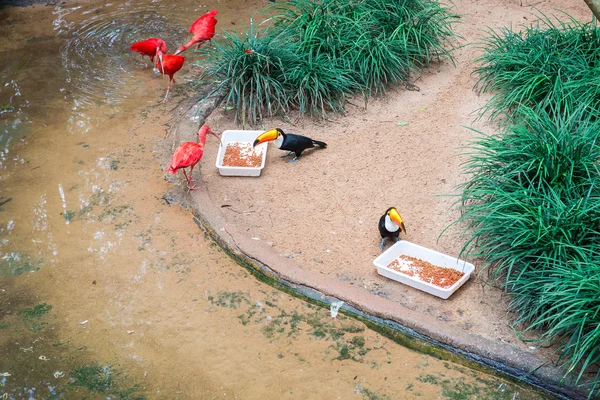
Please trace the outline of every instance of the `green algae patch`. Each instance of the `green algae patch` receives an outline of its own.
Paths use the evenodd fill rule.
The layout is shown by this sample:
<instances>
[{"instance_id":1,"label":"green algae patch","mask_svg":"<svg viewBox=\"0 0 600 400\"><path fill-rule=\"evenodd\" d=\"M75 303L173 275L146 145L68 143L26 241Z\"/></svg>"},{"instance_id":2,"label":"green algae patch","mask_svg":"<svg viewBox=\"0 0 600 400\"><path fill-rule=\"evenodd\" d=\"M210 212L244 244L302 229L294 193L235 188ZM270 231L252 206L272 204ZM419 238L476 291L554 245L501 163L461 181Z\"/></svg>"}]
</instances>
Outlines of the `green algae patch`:
<instances>
[{"instance_id":1,"label":"green algae patch","mask_svg":"<svg viewBox=\"0 0 600 400\"><path fill-rule=\"evenodd\" d=\"M363 336L354 336L349 341L345 342L340 341L336 341L335 349L338 353L337 357L332 358L335 360L351 360L360 363L364 363L365 361L364 356L368 354L372 349L365 347L366 341ZM376 368L376 364L372 367Z\"/></svg>"},{"instance_id":2,"label":"green algae patch","mask_svg":"<svg viewBox=\"0 0 600 400\"><path fill-rule=\"evenodd\" d=\"M354 346L362 348L365 344L366 342L364 337L362 336L356 336L352 338L351 342Z\"/></svg>"},{"instance_id":3,"label":"green algae patch","mask_svg":"<svg viewBox=\"0 0 600 400\"><path fill-rule=\"evenodd\" d=\"M11 276L15 277L24 274L22 273L34 272L38 271L44 263L44 259L35 260L25 255L18 253L11 253L10 256L0 260L0 275Z\"/></svg>"},{"instance_id":4,"label":"green algae patch","mask_svg":"<svg viewBox=\"0 0 600 400\"><path fill-rule=\"evenodd\" d=\"M25 308L19 311L19 316L24 320L30 320L41 317L47 314L52 308L52 306L45 303L41 303L31 308Z\"/></svg>"},{"instance_id":5,"label":"green algae patch","mask_svg":"<svg viewBox=\"0 0 600 400\"><path fill-rule=\"evenodd\" d=\"M12 269L11 275L16 276L18 276L26 272L35 272L39 270L40 269L41 261L37 266L29 262L26 262L21 265L16 267Z\"/></svg>"},{"instance_id":6,"label":"green algae patch","mask_svg":"<svg viewBox=\"0 0 600 400\"><path fill-rule=\"evenodd\" d=\"M333 359L337 360L340 360L353 359L353 357L350 353L350 348L347 346L342 346L337 350L339 351L339 355L335 358Z\"/></svg>"},{"instance_id":7,"label":"green algae patch","mask_svg":"<svg viewBox=\"0 0 600 400\"><path fill-rule=\"evenodd\" d=\"M123 229L130 225L130 224L138 219L137 215L135 214L134 210L130 205L124 204L125 205L113 206L109 206L104 209L97 218L98 222L110 223L114 224L117 229Z\"/></svg>"},{"instance_id":8,"label":"green algae patch","mask_svg":"<svg viewBox=\"0 0 600 400\"><path fill-rule=\"evenodd\" d=\"M63 213L63 216L66 222L70 222L71 221L76 217L77 213L78 212L68 210Z\"/></svg>"},{"instance_id":9,"label":"green algae patch","mask_svg":"<svg viewBox=\"0 0 600 400\"><path fill-rule=\"evenodd\" d=\"M392 399L389 395L385 394L381 394L371 390L364 388L359 385L357 385L355 389L355 392L361 394L363 400L392 400Z\"/></svg>"},{"instance_id":10,"label":"green algae patch","mask_svg":"<svg viewBox=\"0 0 600 400\"><path fill-rule=\"evenodd\" d=\"M234 292L223 291L218 293L216 297L209 295L208 298L209 302L214 305L225 308L231 308L235 309L239 308L242 303L251 304L244 293L240 291Z\"/></svg>"},{"instance_id":11,"label":"green algae patch","mask_svg":"<svg viewBox=\"0 0 600 400\"><path fill-rule=\"evenodd\" d=\"M123 388L121 383L127 379L118 371L110 366L102 366L97 363L85 364L72 370L70 374L71 381L68 385L69 389L73 391L78 391L81 389L87 390L91 393L100 393L105 395L109 398L115 398L123 400L148 400L144 394L138 393L140 390L140 386L136 384L126 389Z\"/></svg>"},{"instance_id":12,"label":"green algae patch","mask_svg":"<svg viewBox=\"0 0 600 400\"><path fill-rule=\"evenodd\" d=\"M105 393L112 389L115 384L114 377L111 367L102 367L96 363L89 365L84 365L73 370L70 375L73 380L70 384L75 387L85 387L91 392Z\"/></svg>"},{"instance_id":13,"label":"green algae patch","mask_svg":"<svg viewBox=\"0 0 600 400\"><path fill-rule=\"evenodd\" d=\"M237 317L241 322L243 326L245 326L251 321L253 316L257 313L257 311L253 311L252 308L251 308L246 311L246 314L242 314Z\"/></svg>"},{"instance_id":14,"label":"green algae patch","mask_svg":"<svg viewBox=\"0 0 600 400\"><path fill-rule=\"evenodd\" d=\"M492 380L477 378L472 383L463 379L450 379L443 373L438 374L427 374L417 377L416 380L422 383L431 385L442 388L442 395L444 399L455 400L468 400L472 399L491 400L511 400L516 398L528 400L547 398L536 392L523 391L519 386L498 380ZM411 384L411 389L415 385Z\"/></svg>"},{"instance_id":15,"label":"green algae patch","mask_svg":"<svg viewBox=\"0 0 600 400\"><path fill-rule=\"evenodd\" d=\"M46 322L40 322L42 323L38 323L29 328L29 330L33 332L37 332L43 330L44 328L47 324Z\"/></svg>"}]
</instances>

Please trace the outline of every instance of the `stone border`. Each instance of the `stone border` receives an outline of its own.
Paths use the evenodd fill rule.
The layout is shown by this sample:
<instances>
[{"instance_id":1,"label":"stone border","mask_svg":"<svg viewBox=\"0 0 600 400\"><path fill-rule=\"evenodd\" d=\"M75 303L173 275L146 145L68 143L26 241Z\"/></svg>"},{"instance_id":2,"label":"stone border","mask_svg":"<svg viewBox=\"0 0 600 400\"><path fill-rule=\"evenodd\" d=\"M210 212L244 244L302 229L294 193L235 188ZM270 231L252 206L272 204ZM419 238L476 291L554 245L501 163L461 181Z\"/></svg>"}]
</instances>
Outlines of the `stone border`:
<instances>
[{"instance_id":1,"label":"stone border","mask_svg":"<svg viewBox=\"0 0 600 400\"><path fill-rule=\"evenodd\" d=\"M340 300L345 302L340 311L366 321L370 321L377 325L390 327L400 334L408 336L408 341L420 340L438 349L444 358L473 367L474 363L484 370L499 372L516 381L525 382L562 399L587 399L590 392L583 387L563 381L564 370L535 355L521 350L509 344L492 340L445 324L427 315L422 314L348 284L312 271L307 271L293 260L281 257L263 242L253 240L227 221L220 209L212 200L204 183L199 189L187 194L182 186L177 185L163 196L167 202L180 204L191 211L198 226L235 260L256 274L262 275L263 280L274 281L288 291L325 305ZM186 106L175 109L176 115L171 122L167 136L169 147L173 148L182 141L196 141L196 131L223 99L223 93L214 93L210 87L203 98L199 96ZM170 155L162 154L162 164L168 163ZM420 347L412 343L412 348Z\"/></svg>"}]
</instances>

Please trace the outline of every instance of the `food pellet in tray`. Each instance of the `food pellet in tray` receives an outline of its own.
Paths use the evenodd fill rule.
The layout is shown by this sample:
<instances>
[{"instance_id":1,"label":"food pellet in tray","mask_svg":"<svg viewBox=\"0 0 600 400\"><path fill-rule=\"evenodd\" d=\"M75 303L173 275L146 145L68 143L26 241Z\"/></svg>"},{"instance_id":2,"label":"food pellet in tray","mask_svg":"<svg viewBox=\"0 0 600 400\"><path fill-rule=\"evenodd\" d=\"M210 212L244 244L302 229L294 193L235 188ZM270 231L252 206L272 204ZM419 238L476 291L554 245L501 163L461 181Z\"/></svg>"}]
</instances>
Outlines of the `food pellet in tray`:
<instances>
[{"instance_id":1,"label":"food pellet in tray","mask_svg":"<svg viewBox=\"0 0 600 400\"><path fill-rule=\"evenodd\" d=\"M448 288L452 286L464 276L464 272L463 272L450 268L439 267L418 258L406 255L401 255L389 264L388 268L408 276L414 277L424 282L426 282L442 288Z\"/></svg>"},{"instance_id":2,"label":"food pellet in tray","mask_svg":"<svg viewBox=\"0 0 600 400\"><path fill-rule=\"evenodd\" d=\"M250 143L236 142L232 142L227 145L223 160L223 166L236 167L260 167L262 160L262 151L254 148Z\"/></svg>"}]
</instances>

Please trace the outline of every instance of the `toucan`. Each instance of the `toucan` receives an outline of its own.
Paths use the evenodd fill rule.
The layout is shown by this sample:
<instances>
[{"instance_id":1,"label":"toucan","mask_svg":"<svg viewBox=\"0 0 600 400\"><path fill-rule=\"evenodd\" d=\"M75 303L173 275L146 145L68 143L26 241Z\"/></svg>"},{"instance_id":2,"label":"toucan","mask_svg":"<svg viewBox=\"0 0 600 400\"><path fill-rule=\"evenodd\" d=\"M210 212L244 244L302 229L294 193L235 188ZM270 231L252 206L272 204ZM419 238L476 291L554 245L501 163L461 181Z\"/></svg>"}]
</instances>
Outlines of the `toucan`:
<instances>
[{"instance_id":1,"label":"toucan","mask_svg":"<svg viewBox=\"0 0 600 400\"><path fill-rule=\"evenodd\" d=\"M295 157L288 162L296 161L303 151L309 148L312 148L316 145L324 149L327 145L325 142L314 140L304 136L288 133L289 134L284 133L282 129L276 128L265 132L258 136L254 142L253 146L269 141L273 141L274 145L281 150L286 150L290 151L281 158L288 157L295 153Z\"/></svg>"},{"instance_id":2,"label":"toucan","mask_svg":"<svg viewBox=\"0 0 600 400\"><path fill-rule=\"evenodd\" d=\"M382 238L381 245L381 251L383 251L385 244L385 238L395 238L396 242L399 241L399 235L401 230L406 235L406 231L403 220L398 211L395 207L390 207L380 218L378 227Z\"/></svg>"}]
</instances>

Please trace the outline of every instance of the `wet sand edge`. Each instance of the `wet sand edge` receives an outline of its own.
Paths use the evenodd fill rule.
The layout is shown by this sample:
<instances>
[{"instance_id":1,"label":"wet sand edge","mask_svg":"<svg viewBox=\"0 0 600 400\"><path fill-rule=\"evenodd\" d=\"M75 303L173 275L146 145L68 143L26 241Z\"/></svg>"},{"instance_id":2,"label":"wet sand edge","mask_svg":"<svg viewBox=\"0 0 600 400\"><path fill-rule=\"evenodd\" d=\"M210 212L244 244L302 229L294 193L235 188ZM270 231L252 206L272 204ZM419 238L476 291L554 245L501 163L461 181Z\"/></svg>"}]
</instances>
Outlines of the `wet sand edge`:
<instances>
[{"instance_id":1,"label":"wet sand edge","mask_svg":"<svg viewBox=\"0 0 600 400\"><path fill-rule=\"evenodd\" d=\"M586 399L589 392L580 385L573 385L563 380L564 371L549 360L523 351L506 343L494 341L475 333L469 333L450 325L442 323L428 315L411 310L391 301L374 295L344 282L304 269L296 261L282 258L265 243L253 240L226 219L219 206L213 202L204 181L197 190L188 193L178 184L172 187L163 197L168 203L178 204L189 210L200 228L238 263L261 274L305 298L309 298L326 306L333 301L342 300L345 304L340 311L363 319L367 318L375 323L390 326L401 334L412 336L443 351L448 351L465 359L471 368L473 363L501 372L514 380L528 383L561 398L572 399ZM174 116L169 125L166 141L158 151L160 164L166 168L170 160L171 151L182 141L195 141L198 128L219 104L222 98L219 93L208 96L210 89L188 102L182 103L172 111ZM176 184L177 179L169 175L168 180Z\"/></svg>"}]
</instances>

